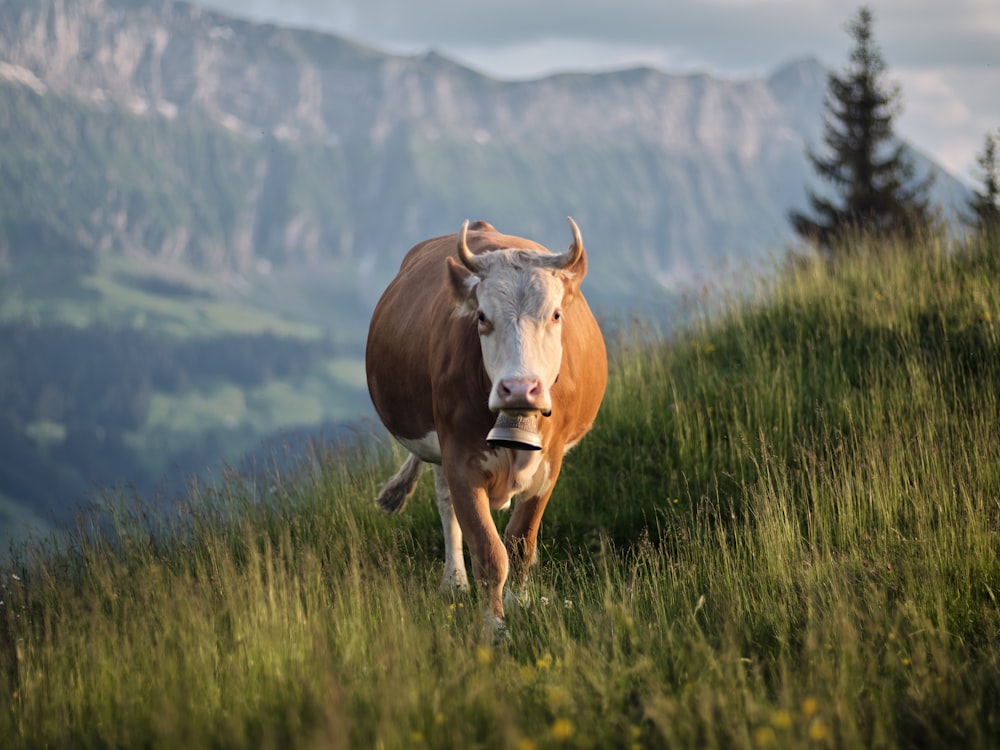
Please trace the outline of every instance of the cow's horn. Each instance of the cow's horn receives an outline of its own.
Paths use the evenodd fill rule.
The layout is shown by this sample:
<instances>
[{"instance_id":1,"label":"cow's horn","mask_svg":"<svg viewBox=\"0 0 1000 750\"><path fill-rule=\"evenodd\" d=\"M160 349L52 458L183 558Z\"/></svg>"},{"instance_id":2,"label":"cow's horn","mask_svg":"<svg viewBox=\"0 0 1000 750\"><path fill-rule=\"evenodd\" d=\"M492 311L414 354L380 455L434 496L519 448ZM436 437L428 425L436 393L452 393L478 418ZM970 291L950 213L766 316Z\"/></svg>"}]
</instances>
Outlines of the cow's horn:
<instances>
[{"instance_id":1,"label":"cow's horn","mask_svg":"<svg viewBox=\"0 0 1000 750\"><path fill-rule=\"evenodd\" d=\"M466 220L463 225L459 234L457 246L458 255L463 264L472 272L478 272L478 269L475 257L471 252L467 244L467 233L470 221Z\"/></svg>"},{"instance_id":2,"label":"cow's horn","mask_svg":"<svg viewBox=\"0 0 1000 750\"><path fill-rule=\"evenodd\" d=\"M573 243L567 252L560 256L558 264L560 268L567 268L575 264L580 258L584 251L584 247L580 230L572 217L567 217L569 223L573 234Z\"/></svg>"}]
</instances>

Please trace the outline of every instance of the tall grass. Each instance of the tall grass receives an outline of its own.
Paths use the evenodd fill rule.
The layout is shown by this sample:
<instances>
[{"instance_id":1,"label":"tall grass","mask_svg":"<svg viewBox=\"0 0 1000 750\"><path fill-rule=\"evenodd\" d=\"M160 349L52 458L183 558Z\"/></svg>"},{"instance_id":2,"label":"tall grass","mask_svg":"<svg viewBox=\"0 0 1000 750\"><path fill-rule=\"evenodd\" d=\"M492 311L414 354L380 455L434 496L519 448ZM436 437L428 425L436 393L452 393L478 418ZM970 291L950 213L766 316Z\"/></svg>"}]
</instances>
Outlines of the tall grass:
<instances>
[{"instance_id":1,"label":"tall grass","mask_svg":"<svg viewBox=\"0 0 1000 750\"><path fill-rule=\"evenodd\" d=\"M429 481L400 518L382 518L371 502L399 456L372 440L348 455L315 447L291 473L276 467L258 478L223 476L212 486L199 486L171 522L147 519L124 499L110 514L111 533L80 533L70 548L30 545L0 572L0 691L0 735L16 747L501 747L992 747L1000 743L1000 395L1000 247L984 242L953 255L932 240L917 250L880 246L834 268L810 261L666 342L637 345L638 335L617 342L607 399L595 430L570 456L545 520L531 608L510 613L510 641L484 644L477 595L443 598L437 592L442 544Z\"/></svg>"}]
</instances>

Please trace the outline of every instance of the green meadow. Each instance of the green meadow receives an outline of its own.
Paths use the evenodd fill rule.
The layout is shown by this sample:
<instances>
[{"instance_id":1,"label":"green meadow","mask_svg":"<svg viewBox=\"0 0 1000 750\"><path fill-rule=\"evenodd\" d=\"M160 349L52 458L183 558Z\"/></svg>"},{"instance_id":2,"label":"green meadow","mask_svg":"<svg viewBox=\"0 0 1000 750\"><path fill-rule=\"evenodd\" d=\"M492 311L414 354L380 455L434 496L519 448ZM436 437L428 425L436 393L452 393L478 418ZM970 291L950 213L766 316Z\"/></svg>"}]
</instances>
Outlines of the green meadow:
<instances>
[{"instance_id":1,"label":"green meadow","mask_svg":"<svg viewBox=\"0 0 1000 750\"><path fill-rule=\"evenodd\" d=\"M403 455L372 437L350 447L316 445L252 478L221 469L214 481L193 485L170 517L150 517L134 497L109 497L106 516L83 520L71 543L37 539L13 550L0 570L0 738L10 747L278 748L991 748L1000 739L1000 239L953 246L934 238L917 247L855 243L842 263L800 260L744 297L706 300L695 321L665 341L639 327L613 338L609 390L593 433L570 454L545 518L530 607L509 613L509 639L484 639L478 594L443 596L438 592L443 546L428 476L402 517L384 518L373 505L377 491Z\"/></svg>"}]
</instances>

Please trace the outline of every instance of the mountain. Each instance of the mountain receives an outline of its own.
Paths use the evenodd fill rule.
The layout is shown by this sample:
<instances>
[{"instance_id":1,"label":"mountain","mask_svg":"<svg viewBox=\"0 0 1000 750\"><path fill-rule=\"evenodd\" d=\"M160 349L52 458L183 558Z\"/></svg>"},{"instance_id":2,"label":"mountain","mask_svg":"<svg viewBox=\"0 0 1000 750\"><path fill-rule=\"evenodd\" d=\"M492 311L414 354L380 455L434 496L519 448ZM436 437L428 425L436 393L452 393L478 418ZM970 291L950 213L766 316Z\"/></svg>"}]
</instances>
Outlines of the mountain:
<instances>
[{"instance_id":1,"label":"mountain","mask_svg":"<svg viewBox=\"0 0 1000 750\"><path fill-rule=\"evenodd\" d=\"M331 259L359 280L355 286L369 302L416 239L453 230L467 217L483 217L510 231L566 244L561 217L572 212L594 250L594 267L607 273L612 298L633 299L636 288L669 284L735 259L757 261L790 239L785 214L810 179L803 143L817 141L825 74L815 59L793 63L766 79L728 80L639 69L596 75L561 75L529 82L497 82L434 54L413 58L382 54L329 35L233 20L184 3L140 0L17 0L0 10L6 107L3 124L27 159L45 147L48 162L84 168L67 187L64 169L26 201L78 188L87 198L70 217L85 252L101 249L146 254L211 270L249 273L260 259L284 265ZM19 121L32 102L43 120L53 99L74 104L70 133ZM106 132L123 119L133 136L87 137L87 122ZM8 219L39 212L7 204ZM949 177L942 175L940 188L955 190ZM123 163L108 170L109 158Z\"/></svg>"},{"instance_id":2,"label":"mountain","mask_svg":"<svg viewBox=\"0 0 1000 750\"><path fill-rule=\"evenodd\" d=\"M628 311L659 318L697 280L758 270L792 241L786 216L811 180L804 145L818 142L826 73L815 59L796 61L763 78L728 80L702 74L674 75L647 68L592 74L564 74L523 82L498 82L433 53L415 57L385 54L330 35L241 21L172 0L5 0L0 6L0 316L6 351L0 351L0 442L9 460L0 463L0 500L37 510L39 498L56 508L80 486L129 479L146 488L174 464L187 470L255 446L262 434L341 421L370 409L359 372L367 315L407 249L420 239L457 230L463 220L481 218L559 250L570 242L564 216L576 218L591 256L587 295L610 318ZM918 154L919 167L938 170L937 195L948 206L963 202L964 188ZM57 496L30 484L38 476L60 479ZM203 366L209 352L228 359Z\"/></svg>"}]
</instances>

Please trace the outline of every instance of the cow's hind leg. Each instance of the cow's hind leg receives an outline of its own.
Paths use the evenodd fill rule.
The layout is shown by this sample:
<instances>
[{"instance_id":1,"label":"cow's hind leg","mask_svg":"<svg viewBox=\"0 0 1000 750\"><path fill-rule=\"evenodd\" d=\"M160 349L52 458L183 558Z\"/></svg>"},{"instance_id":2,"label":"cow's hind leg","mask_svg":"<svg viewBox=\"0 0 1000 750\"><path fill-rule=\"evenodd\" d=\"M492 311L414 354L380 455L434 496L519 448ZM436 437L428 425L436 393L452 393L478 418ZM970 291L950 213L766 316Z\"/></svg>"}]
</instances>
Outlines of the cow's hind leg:
<instances>
[{"instance_id":1,"label":"cow's hind leg","mask_svg":"<svg viewBox=\"0 0 1000 750\"><path fill-rule=\"evenodd\" d=\"M397 514L403 511L408 500L413 494L423 469L423 461L411 453L402 466L383 488L377 497L376 502L379 507L388 514Z\"/></svg>"},{"instance_id":2,"label":"cow's hind leg","mask_svg":"<svg viewBox=\"0 0 1000 750\"><path fill-rule=\"evenodd\" d=\"M442 582L442 590L447 591L455 589L466 590L469 585L463 554L463 536L455 514L449 489L441 467L434 464L433 469L435 482L436 500L444 534L445 546L445 567Z\"/></svg>"}]
</instances>

